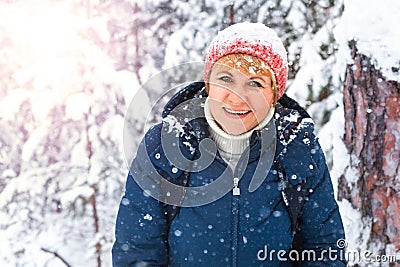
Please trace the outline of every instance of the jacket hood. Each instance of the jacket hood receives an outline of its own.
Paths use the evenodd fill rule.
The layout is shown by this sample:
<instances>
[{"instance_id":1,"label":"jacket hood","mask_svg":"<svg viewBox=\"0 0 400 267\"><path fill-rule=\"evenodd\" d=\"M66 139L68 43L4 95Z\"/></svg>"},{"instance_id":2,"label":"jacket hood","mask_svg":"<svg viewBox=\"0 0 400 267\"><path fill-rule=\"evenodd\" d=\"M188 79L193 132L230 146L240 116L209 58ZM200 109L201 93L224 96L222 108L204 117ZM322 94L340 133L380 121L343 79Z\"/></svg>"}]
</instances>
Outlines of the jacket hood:
<instances>
[{"instance_id":1,"label":"jacket hood","mask_svg":"<svg viewBox=\"0 0 400 267\"><path fill-rule=\"evenodd\" d=\"M207 93L205 89L205 83L203 82L194 82L177 92L166 104L162 113L162 117L164 118L168 116L171 112L175 108L179 105L189 100L194 98L198 98L207 97Z\"/></svg>"}]
</instances>

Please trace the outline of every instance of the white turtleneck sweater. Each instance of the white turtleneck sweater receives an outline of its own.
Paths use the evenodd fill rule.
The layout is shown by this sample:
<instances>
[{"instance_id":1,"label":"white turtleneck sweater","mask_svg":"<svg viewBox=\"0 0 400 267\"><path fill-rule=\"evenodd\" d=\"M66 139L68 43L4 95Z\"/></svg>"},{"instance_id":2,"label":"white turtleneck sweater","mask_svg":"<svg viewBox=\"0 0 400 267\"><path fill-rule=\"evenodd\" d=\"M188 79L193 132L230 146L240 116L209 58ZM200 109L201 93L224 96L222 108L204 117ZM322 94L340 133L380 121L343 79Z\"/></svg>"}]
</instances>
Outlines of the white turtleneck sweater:
<instances>
[{"instance_id":1,"label":"white turtleneck sweater","mask_svg":"<svg viewBox=\"0 0 400 267\"><path fill-rule=\"evenodd\" d=\"M273 116L274 112L274 108L271 108L269 112L263 121L258 125L252 129L242 134L238 135L231 135L222 130L213 117L210 110L208 99L205 101L204 110L206 119L209 126L208 128L210 133L211 137L214 141L222 158L226 161L231 169L234 170L241 156L244 151L249 145L251 136L254 130L259 130L266 126Z\"/></svg>"}]
</instances>

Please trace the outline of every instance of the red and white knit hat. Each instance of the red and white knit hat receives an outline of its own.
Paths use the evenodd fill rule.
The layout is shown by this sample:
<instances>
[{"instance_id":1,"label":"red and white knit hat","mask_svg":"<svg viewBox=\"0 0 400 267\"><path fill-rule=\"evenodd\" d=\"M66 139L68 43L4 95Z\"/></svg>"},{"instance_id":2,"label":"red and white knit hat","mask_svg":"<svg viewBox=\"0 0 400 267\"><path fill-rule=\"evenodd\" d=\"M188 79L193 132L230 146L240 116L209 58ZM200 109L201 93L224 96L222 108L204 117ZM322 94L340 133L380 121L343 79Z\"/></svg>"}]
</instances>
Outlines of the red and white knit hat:
<instances>
[{"instance_id":1,"label":"red and white knit hat","mask_svg":"<svg viewBox=\"0 0 400 267\"><path fill-rule=\"evenodd\" d=\"M243 22L243 23L234 24L219 32L217 36L212 41L208 49L205 60L204 81L208 81L211 70L215 63L221 58L230 54L248 54L259 58L265 61L272 70L276 80L278 93L278 99L282 96L285 90L288 73L288 69L287 52L281 40L272 29L260 23Z\"/></svg>"}]
</instances>

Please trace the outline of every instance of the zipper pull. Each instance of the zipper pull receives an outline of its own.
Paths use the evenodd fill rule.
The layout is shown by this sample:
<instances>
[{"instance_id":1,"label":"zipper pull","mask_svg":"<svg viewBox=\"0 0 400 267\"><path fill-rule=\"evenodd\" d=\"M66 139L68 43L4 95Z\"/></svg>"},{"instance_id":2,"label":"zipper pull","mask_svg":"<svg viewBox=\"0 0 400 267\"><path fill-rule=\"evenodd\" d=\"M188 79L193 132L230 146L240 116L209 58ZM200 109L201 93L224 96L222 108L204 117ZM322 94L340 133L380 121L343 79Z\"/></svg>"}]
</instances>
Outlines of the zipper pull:
<instances>
[{"instance_id":1,"label":"zipper pull","mask_svg":"<svg viewBox=\"0 0 400 267\"><path fill-rule=\"evenodd\" d=\"M234 196L236 196L240 195L240 188L238 186L239 178L235 177L233 180L234 184L233 192L232 192Z\"/></svg>"}]
</instances>

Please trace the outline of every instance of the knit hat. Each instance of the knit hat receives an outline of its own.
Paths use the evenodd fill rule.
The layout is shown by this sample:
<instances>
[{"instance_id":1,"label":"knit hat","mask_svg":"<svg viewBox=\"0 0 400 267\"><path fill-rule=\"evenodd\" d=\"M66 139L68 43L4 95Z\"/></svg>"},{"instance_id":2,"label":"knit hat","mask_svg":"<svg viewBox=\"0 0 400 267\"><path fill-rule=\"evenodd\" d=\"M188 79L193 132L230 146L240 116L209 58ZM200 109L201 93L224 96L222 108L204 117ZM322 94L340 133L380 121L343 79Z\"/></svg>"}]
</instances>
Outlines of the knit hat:
<instances>
[{"instance_id":1,"label":"knit hat","mask_svg":"<svg viewBox=\"0 0 400 267\"><path fill-rule=\"evenodd\" d=\"M232 25L219 32L217 36L212 41L208 49L205 60L204 81L208 81L211 70L215 63L221 58L230 54L248 54L259 58L265 61L271 69L276 79L278 93L278 99L282 96L285 90L288 72L287 52L282 42L275 32L270 28L260 23L244 22Z\"/></svg>"}]
</instances>

